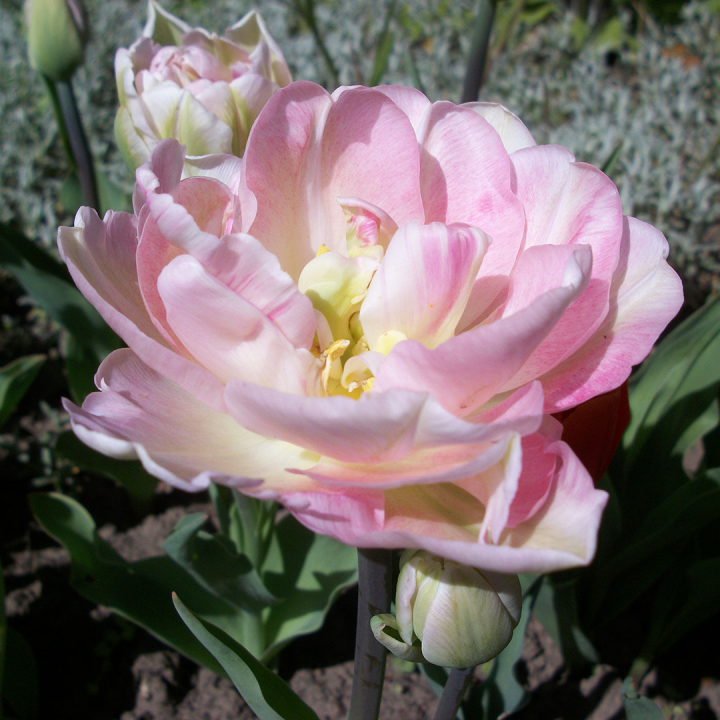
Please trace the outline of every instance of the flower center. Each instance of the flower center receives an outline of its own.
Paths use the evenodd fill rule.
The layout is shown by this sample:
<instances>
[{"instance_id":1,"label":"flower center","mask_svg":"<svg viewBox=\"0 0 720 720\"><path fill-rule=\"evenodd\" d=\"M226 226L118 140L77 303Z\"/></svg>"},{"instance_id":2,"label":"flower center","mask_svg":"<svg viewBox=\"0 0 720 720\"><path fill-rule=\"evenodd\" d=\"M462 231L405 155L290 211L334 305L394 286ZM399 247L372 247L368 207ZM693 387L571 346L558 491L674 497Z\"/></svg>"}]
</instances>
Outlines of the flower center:
<instances>
[{"instance_id":1,"label":"flower center","mask_svg":"<svg viewBox=\"0 0 720 720\"><path fill-rule=\"evenodd\" d=\"M298 281L298 287L311 301L316 311L316 354L324 361L323 379L326 392L330 395L342 394L356 398L372 388L372 373L358 356L369 350L359 318L359 312L371 281L384 255L384 249L378 242L378 220L370 215L346 211L347 220L346 235L347 256L321 245L315 258L305 266Z\"/></svg>"}]
</instances>

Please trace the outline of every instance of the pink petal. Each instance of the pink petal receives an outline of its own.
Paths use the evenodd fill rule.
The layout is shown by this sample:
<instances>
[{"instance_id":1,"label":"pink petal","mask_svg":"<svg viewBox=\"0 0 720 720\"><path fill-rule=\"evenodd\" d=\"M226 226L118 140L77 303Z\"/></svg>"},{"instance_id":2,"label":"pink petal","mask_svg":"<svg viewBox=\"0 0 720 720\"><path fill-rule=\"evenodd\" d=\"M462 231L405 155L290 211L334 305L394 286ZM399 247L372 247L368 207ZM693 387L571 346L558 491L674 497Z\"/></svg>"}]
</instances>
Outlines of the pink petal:
<instances>
[{"instance_id":1,"label":"pink petal","mask_svg":"<svg viewBox=\"0 0 720 720\"><path fill-rule=\"evenodd\" d=\"M192 177L177 181L177 158L183 154L178 145L161 144L153 155L153 163L137 172L152 218L143 232L139 256L139 274L144 297L163 334L173 343L177 340L165 321L165 312L157 291L157 279L164 266L183 249L200 261L206 270L264 313L298 347L310 347L315 330L314 317L310 301L299 292L289 276L282 271L276 258L265 250L260 243L250 236L240 235L220 237L228 223L228 214L232 206L232 196L228 187L218 180L208 177ZM172 164L173 174L163 172L165 164ZM237 182L236 166L231 164L229 170ZM159 192L167 188L173 193ZM200 168L209 166L206 160Z\"/></svg>"},{"instance_id":2,"label":"pink petal","mask_svg":"<svg viewBox=\"0 0 720 720\"><path fill-rule=\"evenodd\" d=\"M545 415L541 432L522 438L523 474L522 492L516 493L512 500L506 522L506 527L513 528L531 518L543 507L552 488L557 466L557 457L551 452L547 451L550 444L559 440L562 432L562 426L551 417Z\"/></svg>"},{"instance_id":3,"label":"pink petal","mask_svg":"<svg viewBox=\"0 0 720 720\"><path fill-rule=\"evenodd\" d=\"M572 407L590 398L620 386L630 374L632 366L638 364L647 356L660 334L683 305L682 282L666 261L668 246L662 233L650 225L632 218L625 218L619 265L613 277L610 293L610 310L604 322L582 348L541 379L546 390L546 411L554 412Z\"/></svg>"},{"instance_id":4,"label":"pink petal","mask_svg":"<svg viewBox=\"0 0 720 720\"><path fill-rule=\"evenodd\" d=\"M458 322L463 312L481 262L489 245L488 237L475 228L463 226L447 226L437 222L424 226L413 222L404 226L393 237L381 266L373 278L360 311L360 318L369 347L374 350L380 336L386 331L400 331L408 338L418 340L428 347L433 348L453 336Z\"/></svg>"},{"instance_id":5,"label":"pink petal","mask_svg":"<svg viewBox=\"0 0 720 720\"><path fill-rule=\"evenodd\" d=\"M200 258L204 268L239 296L251 303L271 321L295 347L311 348L315 331L315 320L313 307L310 299L299 291L297 286L281 268L277 258L266 250L261 243L250 235L235 234L222 237L212 250Z\"/></svg>"},{"instance_id":6,"label":"pink petal","mask_svg":"<svg viewBox=\"0 0 720 720\"><path fill-rule=\"evenodd\" d=\"M291 510L300 522L316 532L332 535L343 542L360 547L422 548L460 563L502 573L545 572L588 564L594 556L598 526L608 494L594 489L590 476L563 442L550 442L545 451L554 457L557 468L553 485L540 512L513 528L505 527L497 545L478 541L485 512L483 504L471 493L451 483L401 487L385 491L377 490L291 494L281 496L283 502L297 504ZM523 492L524 474L518 480L518 494Z\"/></svg>"},{"instance_id":7,"label":"pink petal","mask_svg":"<svg viewBox=\"0 0 720 720\"><path fill-rule=\"evenodd\" d=\"M314 394L318 392L320 364L309 351L295 348L259 310L207 273L198 261L187 254L176 258L165 267L158 279L158 290L166 309L168 323L182 343L197 360L223 382L236 378L298 394Z\"/></svg>"},{"instance_id":8,"label":"pink petal","mask_svg":"<svg viewBox=\"0 0 720 720\"><path fill-rule=\"evenodd\" d=\"M480 271L478 282L469 302L466 317L459 327L466 327L484 311L505 285L505 279L514 264L523 239L524 219L522 205L511 189L512 168L507 153L498 134L487 121L471 109L446 102L440 102L433 105L424 119L424 129L421 133L421 183L426 222L439 221L448 224L459 222L477 226L491 237L492 243Z\"/></svg>"},{"instance_id":9,"label":"pink petal","mask_svg":"<svg viewBox=\"0 0 720 720\"><path fill-rule=\"evenodd\" d=\"M329 111L322 134L320 162L320 181L327 194L331 210L339 220L338 225L340 236L344 242L344 220L336 201L338 197L355 196L382 209L392 217L399 226L413 220L423 221L424 216L419 184L420 161L416 136L406 115L384 94L374 89L359 87L348 89L339 96ZM332 249L332 239L324 241Z\"/></svg>"},{"instance_id":10,"label":"pink petal","mask_svg":"<svg viewBox=\"0 0 720 720\"><path fill-rule=\"evenodd\" d=\"M315 138L322 129L324 118L331 105L330 95L322 88L309 82L296 82L273 95L251 130L245 154L247 185L258 201L257 212L249 232L279 259L282 268L294 279L298 278L302 269L313 257L317 248L312 244L311 215L317 205L317 187L312 185L316 161L314 157Z\"/></svg>"},{"instance_id":11,"label":"pink petal","mask_svg":"<svg viewBox=\"0 0 720 720\"><path fill-rule=\"evenodd\" d=\"M600 279L591 279L593 260L591 248L586 245L547 245L531 247L523 253L511 277L511 284L507 302L499 311L503 317L507 317L531 305L551 289L571 284L578 287L577 297L521 369L506 385L506 389L517 387L546 373L579 348L589 338L605 317L608 307L608 285Z\"/></svg>"},{"instance_id":12,"label":"pink petal","mask_svg":"<svg viewBox=\"0 0 720 720\"><path fill-rule=\"evenodd\" d=\"M108 214L106 229L92 210L82 208L76 219L77 229L60 228L58 240L59 249L77 286L115 332L149 365L210 406L221 410L224 406L222 384L204 369L167 347L165 340L152 323L142 302L137 282L134 259L137 241L133 218L124 214Z\"/></svg>"},{"instance_id":13,"label":"pink petal","mask_svg":"<svg viewBox=\"0 0 720 720\"><path fill-rule=\"evenodd\" d=\"M184 490L197 491L206 488L210 481L241 487L259 485L264 477L279 479L286 475L283 469L286 465L305 467L313 460L301 458L303 450L256 436L237 425L228 414L213 410L142 363L131 351L126 349L113 352L97 371L96 382L103 392L91 394L80 408L66 401L74 430L84 442L100 452L122 458L138 457L149 472L163 480Z\"/></svg>"},{"instance_id":14,"label":"pink petal","mask_svg":"<svg viewBox=\"0 0 720 720\"><path fill-rule=\"evenodd\" d=\"M193 177L181 181L174 189L173 194L149 192L141 185L144 192L147 205L154 220L163 236L171 243L191 254L201 254L205 245L214 246L216 239L224 233L226 222L232 210L232 197L228 188L217 181L209 178ZM140 184L140 172L138 178Z\"/></svg>"},{"instance_id":15,"label":"pink petal","mask_svg":"<svg viewBox=\"0 0 720 720\"><path fill-rule=\"evenodd\" d=\"M421 125L424 116L432 104L423 93L416 89L402 86L390 85L376 86L375 90L381 92L392 100L397 106L408 118L413 127L417 132Z\"/></svg>"},{"instance_id":16,"label":"pink petal","mask_svg":"<svg viewBox=\"0 0 720 720\"><path fill-rule=\"evenodd\" d=\"M337 201L346 213L371 219L377 225L378 239L378 244L387 249L390 241L398 230L397 224L393 218L382 209L358 197L338 197Z\"/></svg>"},{"instance_id":17,"label":"pink petal","mask_svg":"<svg viewBox=\"0 0 720 720\"><path fill-rule=\"evenodd\" d=\"M223 154L214 154L203 156L189 156L185 158L182 170L185 177L201 176L215 179L228 187L234 195L237 191L243 167L241 159L233 155ZM164 190L164 192L171 192L171 190Z\"/></svg>"},{"instance_id":18,"label":"pink petal","mask_svg":"<svg viewBox=\"0 0 720 720\"><path fill-rule=\"evenodd\" d=\"M593 277L609 283L618 263L623 220L620 199L615 185L598 169L586 164L573 162L574 158L567 149L556 146L536 146L514 153L512 158L517 184L517 194L524 206L526 218L525 248L543 244L565 245L570 244L588 244L593 250Z\"/></svg>"},{"instance_id":19,"label":"pink petal","mask_svg":"<svg viewBox=\"0 0 720 720\"><path fill-rule=\"evenodd\" d=\"M363 484L369 483L372 476L384 483L395 482L400 475L407 476L408 467L397 467L398 462L420 451L441 448L444 452L434 455L434 475L460 462L464 464L488 450L489 445L503 439L510 432L532 433L539 423L542 395L535 396L530 407L524 393L517 398L521 404L518 410L507 410L508 416L487 425L466 422L453 416L428 395L403 391L364 394L358 401L340 396L318 398L295 396L241 382L229 382L226 391L226 401L232 415L241 425L255 432L306 447L316 453L348 463L364 463L363 468L358 468ZM338 482L347 484L348 472L354 477L359 473L351 467L337 466ZM411 462L415 478L430 470L419 462ZM429 463L430 455L424 455L424 462ZM318 468L318 477L325 474Z\"/></svg>"},{"instance_id":20,"label":"pink petal","mask_svg":"<svg viewBox=\"0 0 720 720\"><path fill-rule=\"evenodd\" d=\"M578 278L569 276L567 285L553 289L536 299L532 305L508 317L480 326L454 337L432 350L415 341L405 341L396 345L375 376L374 390L386 391L391 388L400 388L432 393L451 413L465 416L485 403L513 377L559 320L580 291Z\"/></svg>"},{"instance_id":21,"label":"pink petal","mask_svg":"<svg viewBox=\"0 0 720 720\"><path fill-rule=\"evenodd\" d=\"M165 309L157 289L157 280L161 272L170 261L183 253L181 249L169 243L159 230L152 217L148 217L143 224L136 257L137 267L137 279L147 311L155 326L168 344L179 352L183 352L182 345L167 323Z\"/></svg>"}]
</instances>

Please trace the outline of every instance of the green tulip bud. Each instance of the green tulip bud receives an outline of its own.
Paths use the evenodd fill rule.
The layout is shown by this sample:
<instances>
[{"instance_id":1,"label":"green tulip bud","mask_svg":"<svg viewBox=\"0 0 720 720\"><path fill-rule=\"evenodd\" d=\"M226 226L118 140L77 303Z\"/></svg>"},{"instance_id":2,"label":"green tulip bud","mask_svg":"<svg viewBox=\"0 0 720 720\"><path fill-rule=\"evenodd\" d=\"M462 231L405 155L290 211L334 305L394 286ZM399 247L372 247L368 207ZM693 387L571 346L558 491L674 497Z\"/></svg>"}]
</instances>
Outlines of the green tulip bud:
<instances>
[{"instance_id":1,"label":"green tulip bud","mask_svg":"<svg viewBox=\"0 0 720 720\"><path fill-rule=\"evenodd\" d=\"M522 607L522 592L517 576L483 571L447 560L425 551L409 550L403 554L397 587L395 615L385 614L373 617L371 623L374 636L395 655L411 662L426 662L447 668L469 668L483 663L497 656L508 644L519 621Z\"/></svg>"},{"instance_id":2,"label":"green tulip bud","mask_svg":"<svg viewBox=\"0 0 720 720\"><path fill-rule=\"evenodd\" d=\"M82 63L87 32L87 23L84 9L78 0L26 0L25 10L26 33L30 62L33 67L51 80L58 81L68 80L77 67Z\"/></svg>"}]
</instances>

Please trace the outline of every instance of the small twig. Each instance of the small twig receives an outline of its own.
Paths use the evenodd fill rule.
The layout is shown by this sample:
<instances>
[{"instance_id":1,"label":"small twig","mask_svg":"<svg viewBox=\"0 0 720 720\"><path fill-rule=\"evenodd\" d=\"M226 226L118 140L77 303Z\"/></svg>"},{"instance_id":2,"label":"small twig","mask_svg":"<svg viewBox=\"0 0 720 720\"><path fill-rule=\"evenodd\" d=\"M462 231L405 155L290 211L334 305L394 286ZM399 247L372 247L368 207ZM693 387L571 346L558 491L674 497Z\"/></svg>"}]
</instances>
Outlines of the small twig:
<instances>
[{"instance_id":1,"label":"small twig","mask_svg":"<svg viewBox=\"0 0 720 720\"><path fill-rule=\"evenodd\" d=\"M358 581L359 585L357 629L352 693L348 720L377 720L381 701L384 678L387 649L376 640L371 630L370 621L372 616L389 612L393 587L393 554L392 550L374 549L358 549Z\"/></svg>"},{"instance_id":2,"label":"small twig","mask_svg":"<svg viewBox=\"0 0 720 720\"><path fill-rule=\"evenodd\" d=\"M495 11L495 0L480 0L478 10L463 88L461 102L472 102L478 99L484 76L490 39Z\"/></svg>"},{"instance_id":3,"label":"small twig","mask_svg":"<svg viewBox=\"0 0 720 720\"><path fill-rule=\"evenodd\" d=\"M454 720L473 675L474 668L469 668L465 669L453 669L450 674L443 690L434 720Z\"/></svg>"}]
</instances>

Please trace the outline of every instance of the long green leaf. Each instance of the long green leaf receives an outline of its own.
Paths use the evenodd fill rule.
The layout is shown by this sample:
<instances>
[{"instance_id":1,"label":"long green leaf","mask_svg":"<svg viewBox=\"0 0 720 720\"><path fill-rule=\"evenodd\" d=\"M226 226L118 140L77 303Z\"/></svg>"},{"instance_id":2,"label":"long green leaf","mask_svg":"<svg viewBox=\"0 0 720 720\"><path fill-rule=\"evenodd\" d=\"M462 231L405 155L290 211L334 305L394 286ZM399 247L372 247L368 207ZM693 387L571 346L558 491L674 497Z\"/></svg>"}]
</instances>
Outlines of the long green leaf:
<instances>
[{"instance_id":1,"label":"long green leaf","mask_svg":"<svg viewBox=\"0 0 720 720\"><path fill-rule=\"evenodd\" d=\"M221 665L244 699L260 720L318 720L317 715L290 688L281 678L261 664L252 654L220 629L199 617L185 606L178 596L174 595L173 600L176 609L183 621L194 635Z\"/></svg>"},{"instance_id":2,"label":"long green leaf","mask_svg":"<svg viewBox=\"0 0 720 720\"><path fill-rule=\"evenodd\" d=\"M277 527L277 531L262 569L262 577L267 588L282 601L268 609L265 625L268 648L265 657L269 657L295 637L316 631L321 627L328 610L341 591L357 582L357 550L328 537L314 534L301 525L291 516L286 516Z\"/></svg>"},{"instance_id":3,"label":"long green leaf","mask_svg":"<svg viewBox=\"0 0 720 720\"><path fill-rule=\"evenodd\" d=\"M657 348L631 382L630 402L632 419L623 439L623 444L627 451L627 473L631 471L634 462L649 442L663 454L667 454L667 443L660 444L661 438L656 438L664 423L670 423L670 430L662 433L663 438L674 438L670 450L675 446L675 442L700 413L688 416L687 412L679 412L677 406L681 401L700 396L708 399L701 408L701 413L708 407L720 384L720 297L704 306L679 325Z\"/></svg>"},{"instance_id":4,"label":"long green leaf","mask_svg":"<svg viewBox=\"0 0 720 720\"><path fill-rule=\"evenodd\" d=\"M92 376L99 363L112 351L123 344L96 311L73 285L65 268L47 252L7 224L0 224L0 264L13 274L31 297L53 320L67 330L74 342L65 346L68 363L68 378L74 398L80 402L92 387Z\"/></svg>"},{"instance_id":5,"label":"long green leaf","mask_svg":"<svg viewBox=\"0 0 720 720\"><path fill-rule=\"evenodd\" d=\"M165 552L203 587L220 598L242 609L258 613L264 608L278 601L266 588L247 556L237 553L232 543L221 535L212 535L201 530L208 517L201 512L183 517L163 545Z\"/></svg>"},{"instance_id":6,"label":"long green leaf","mask_svg":"<svg viewBox=\"0 0 720 720\"><path fill-rule=\"evenodd\" d=\"M686 571L682 583L678 583L678 573L668 578L668 583L672 583L682 601L678 607L677 603L664 617L659 616L650 628L648 642L649 649L655 653L664 652L696 626L715 613L720 605L720 557L713 557L696 562Z\"/></svg>"},{"instance_id":7,"label":"long green leaf","mask_svg":"<svg viewBox=\"0 0 720 720\"><path fill-rule=\"evenodd\" d=\"M168 557L153 557L133 563L126 562L98 535L94 521L85 508L76 501L60 494L48 493L31 496L32 510L45 531L66 547L71 557L72 569L71 582L77 591L90 600L109 608L139 625L167 644L200 664L222 674L222 668L179 619L173 608L171 597L173 591L181 592L190 606L197 612L230 631L238 626L239 615L232 606L206 591Z\"/></svg>"},{"instance_id":8,"label":"long green leaf","mask_svg":"<svg viewBox=\"0 0 720 720\"><path fill-rule=\"evenodd\" d=\"M16 360L0 368L0 429L4 425L15 408L29 388L46 358L42 355L31 355Z\"/></svg>"},{"instance_id":9,"label":"long green leaf","mask_svg":"<svg viewBox=\"0 0 720 720\"><path fill-rule=\"evenodd\" d=\"M645 520L634 536L628 539L625 548L606 564L606 573L613 574L626 570L658 553L665 552L667 548L683 540L709 523L717 520L720 516L720 488L717 483L706 478L699 478L684 485L646 516Z\"/></svg>"}]
</instances>

